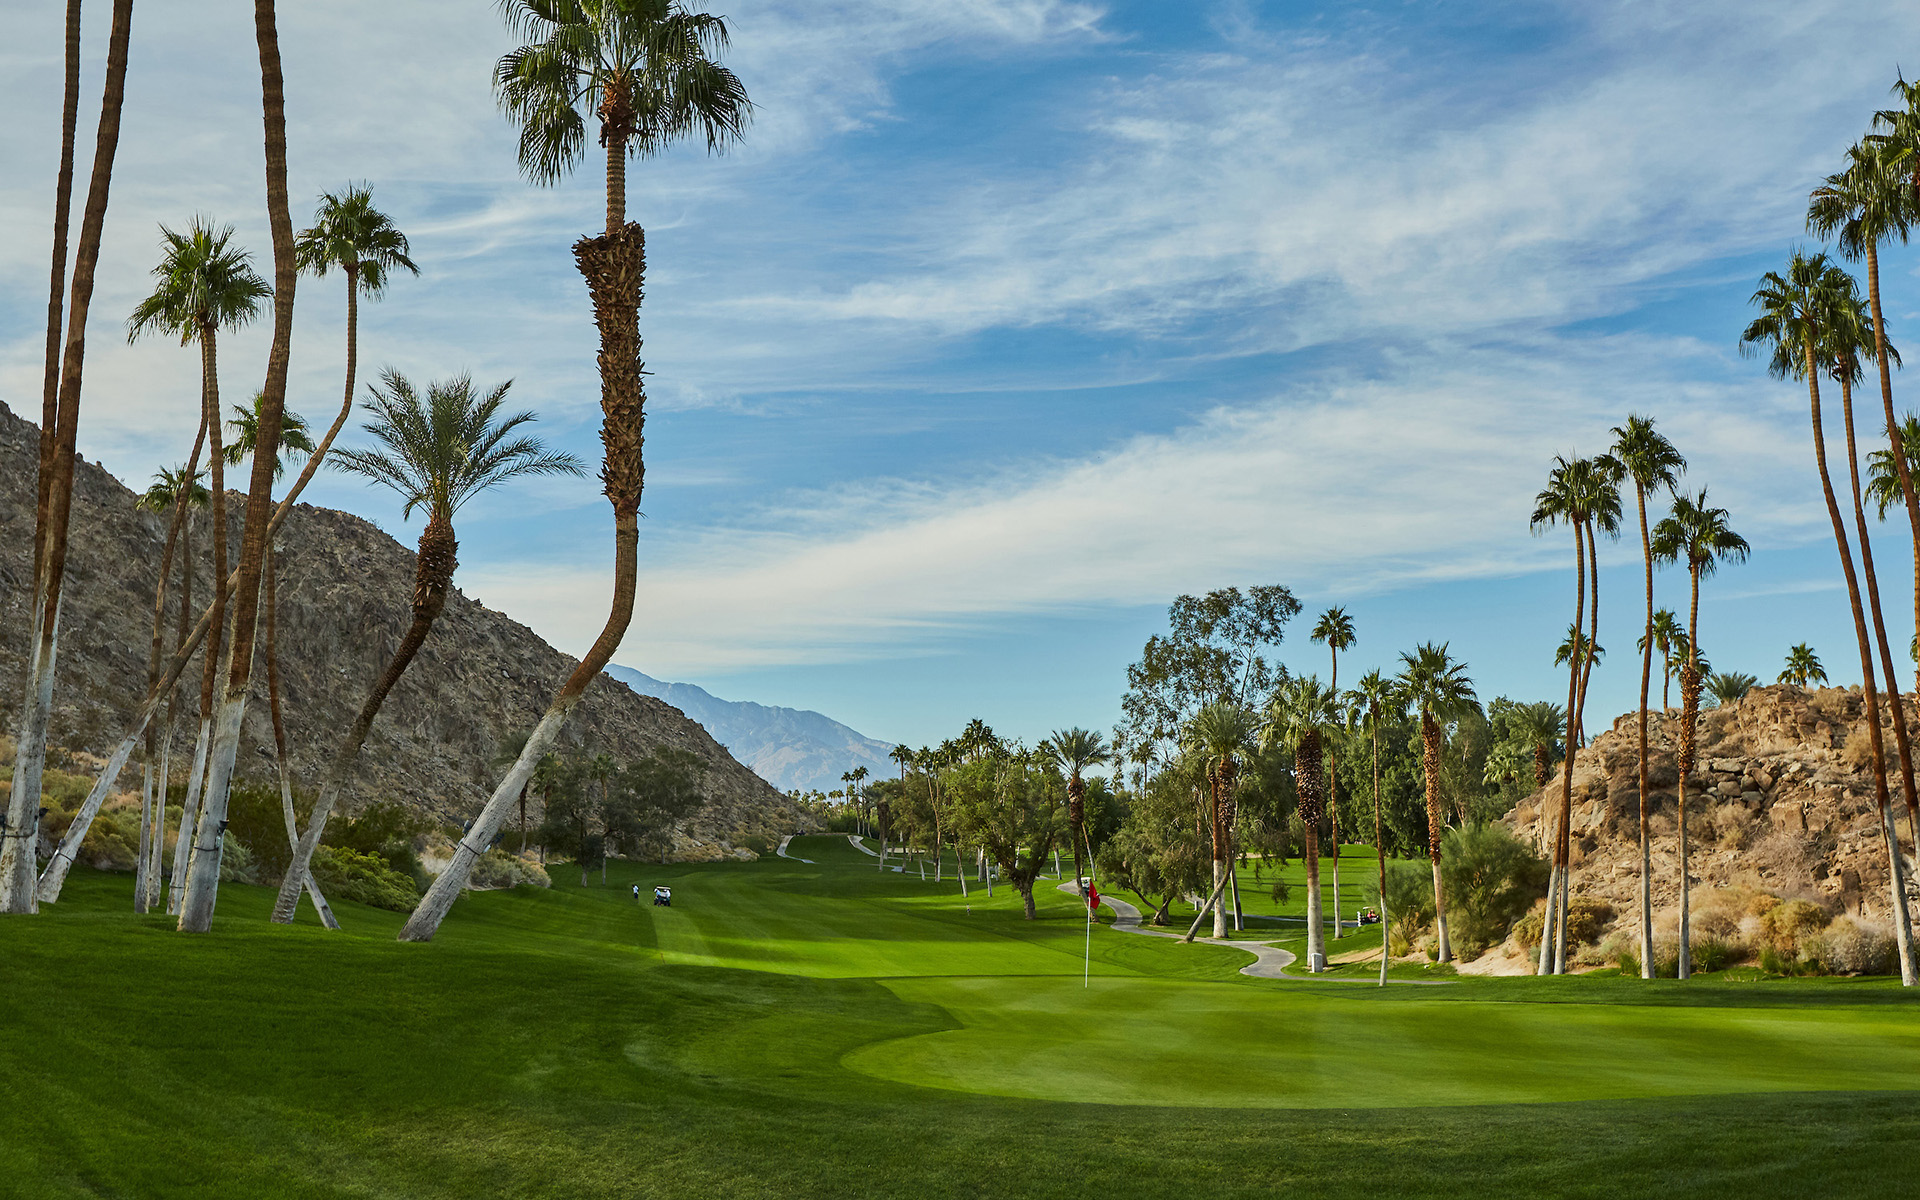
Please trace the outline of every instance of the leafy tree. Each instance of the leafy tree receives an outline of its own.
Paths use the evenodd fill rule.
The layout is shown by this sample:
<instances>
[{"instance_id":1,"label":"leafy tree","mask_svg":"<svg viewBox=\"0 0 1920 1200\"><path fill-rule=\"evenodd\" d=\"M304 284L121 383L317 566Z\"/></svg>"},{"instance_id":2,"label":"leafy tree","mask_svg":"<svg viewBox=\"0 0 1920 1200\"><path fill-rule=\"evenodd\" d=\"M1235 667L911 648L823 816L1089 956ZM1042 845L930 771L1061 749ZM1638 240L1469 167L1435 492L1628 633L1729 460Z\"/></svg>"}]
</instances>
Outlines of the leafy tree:
<instances>
[{"instance_id":1,"label":"leafy tree","mask_svg":"<svg viewBox=\"0 0 1920 1200\"><path fill-rule=\"evenodd\" d=\"M697 813L705 803L701 787L707 768L706 762L693 752L659 746L650 753L626 765L617 775L617 810L603 817L613 839L625 851L658 848L664 860L673 827Z\"/></svg>"},{"instance_id":2,"label":"leafy tree","mask_svg":"<svg viewBox=\"0 0 1920 1200\"><path fill-rule=\"evenodd\" d=\"M1169 607L1169 634L1149 637L1140 662L1131 665L1122 707L1131 742L1159 746L1177 743L1191 718L1205 705L1223 701L1246 708L1261 706L1285 675L1284 667L1268 661L1263 652L1282 643L1287 622L1302 608L1285 586L1263 585L1245 590L1230 586L1201 596L1181 595Z\"/></svg>"},{"instance_id":3,"label":"leafy tree","mask_svg":"<svg viewBox=\"0 0 1920 1200\"><path fill-rule=\"evenodd\" d=\"M1776 681L1805 689L1814 684L1827 684L1828 677L1816 653L1809 644L1804 642L1793 645L1787 654L1785 666Z\"/></svg>"},{"instance_id":4,"label":"leafy tree","mask_svg":"<svg viewBox=\"0 0 1920 1200\"><path fill-rule=\"evenodd\" d=\"M1514 837L1502 824L1475 824L1448 831L1442 853L1442 871L1455 918L1454 935L1467 957L1475 957L1506 937L1507 931L1546 891L1550 870L1548 862Z\"/></svg>"},{"instance_id":5,"label":"leafy tree","mask_svg":"<svg viewBox=\"0 0 1920 1200\"><path fill-rule=\"evenodd\" d=\"M466 375L431 385L424 398L406 377L390 370L366 407L372 418L367 429L383 448L340 451L334 465L390 489L403 500L403 517L419 510L427 517L417 552L411 623L331 759L314 810L274 907L273 920L283 924L292 921L308 861L384 701L414 659L441 612L457 565L456 512L474 496L524 475L581 474L580 461L571 454L548 449L538 438L519 431L536 419L532 412L501 413L510 383L479 393Z\"/></svg>"},{"instance_id":6,"label":"leafy tree","mask_svg":"<svg viewBox=\"0 0 1920 1200\"><path fill-rule=\"evenodd\" d=\"M1065 782L1047 756L1013 747L991 756L978 758L954 769L952 785L955 807L971 841L982 847L1004 876L1021 893L1026 920L1035 920L1034 883L1047 864L1053 848L1066 833Z\"/></svg>"},{"instance_id":7,"label":"leafy tree","mask_svg":"<svg viewBox=\"0 0 1920 1200\"><path fill-rule=\"evenodd\" d=\"M1176 899L1208 889L1209 856L1201 839L1196 836L1192 780L1179 770L1158 772L1135 794L1118 829L1097 850L1100 874L1112 884L1132 892L1149 915L1148 923L1162 927L1168 923L1168 910Z\"/></svg>"}]
</instances>

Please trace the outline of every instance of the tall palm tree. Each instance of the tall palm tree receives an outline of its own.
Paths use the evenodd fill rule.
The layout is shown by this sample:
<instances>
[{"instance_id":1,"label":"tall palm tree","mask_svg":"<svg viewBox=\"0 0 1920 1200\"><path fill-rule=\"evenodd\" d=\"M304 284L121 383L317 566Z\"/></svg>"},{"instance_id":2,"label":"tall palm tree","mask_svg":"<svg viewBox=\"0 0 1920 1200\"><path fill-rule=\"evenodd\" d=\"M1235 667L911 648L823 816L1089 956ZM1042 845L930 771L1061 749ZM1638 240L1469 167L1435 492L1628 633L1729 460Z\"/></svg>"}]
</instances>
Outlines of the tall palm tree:
<instances>
[{"instance_id":1,"label":"tall palm tree","mask_svg":"<svg viewBox=\"0 0 1920 1200\"><path fill-rule=\"evenodd\" d=\"M1299 812L1305 832L1304 860L1307 872L1307 955L1310 972L1319 973L1326 967L1324 922L1319 870L1319 826L1325 814L1328 776L1324 770L1324 740L1339 725L1340 707L1335 694L1322 686L1314 675L1292 677L1278 689L1258 734L1263 749L1277 745L1292 749Z\"/></svg>"},{"instance_id":2,"label":"tall palm tree","mask_svg":"<svg viewBox=\"0 0 1920 1200\"><path fill-rule=\"evenodd\" d=\"M137 304L128 322L129 341L154 332L178 338L182 346L198 344L201 363L201 422L210 450L212 540L215 579L226 577L228 541L225 508L218 375L218 336L221 331L241 329L258 316L261 301L272 292L253 269L251 255L232 244L233 227L218 228L196 216L184 234L161 225L162 260L151 272L159 281L153 292ZM43 875L39 887L42 901L55 901L98 808L84 803ZM218 668L224 600L224 590L216 587L212 614L213 632L207 643L203 673L201 737L195 762L204 763L211 733L212 691ZM186 814L190 823L196 799L195 778L190 778ZM191 847L192 838L185 837L180 844ZM175 880L182 878L177 863Z\"/></svg>"},{"instance_id":3,"label":"tall palm tree","mask_svg":"<svg viewBox=\"0 0 1920 1200\"><path fill-rule=\"evenodd\" d=\"M1214 889L1211 903L1215 938L1227 937L1224 894L1230 869L1234 795L1242 759L1253 744L1255 729L1254 716L1239 705L1219 700L1200 709L1188 723L1185 738L1192 752L1202 761L1209 792L1208 822L1211 836Z\"/></svg>"},{"instance_id":4,"label":"tall palm tree","mask_svg":"<svg viewBox=\"0 0 1920 1200\"><path fill-rule=\"evenodd\" d=\"M1311 640L1328 646L1330 654L1329 695L1339 697L1337 666L1339 653L1351 648L1357 639L1353 623L1343 606L1333 606L1320 617L1311 633ZM1334 938L1342 937L1339 898L1340 891L1339 868L1340 844L1337 787L1340 738L1326 740L1327 780L1327 810L1333 849L1332 862L1333 884Z\"/></svg>"},{"instance_id":5,"label":"tall palm tree","mask_svg":"<svg viewBox=\"0 0 1920 1200\"><path fill-rule=\"evenodd\" d=\"M1802 642L1791 647L1786 657L1785 666L1777 678L1777 682L1791 684L1797 687L1806 688L1815 683L1826 684L1828 677L1817 655L1809 643Z\"/></svg>"},{"instance_id":6,"label":"tall palm tree","mask_svg":"<svg viewBox=\"0 0 1920 1200\"><path fill-rule=\"evenodd\" d=\"M285 821L290 845L297 844L298 834L279 682L277 643L277 575L274 540L270 535L264 571L265 647L269 708L275 741L276 761ZM251 407L235 405L229 425L233 437L225 449L227 465L236 467L253 454L258 442L259 415L263 396L256 395ZM305 419L290 410L283 411L279 455L272 471L276 480L283 476L287 458L310 456L316 451ZM307 883L318 910L328 911L310 875Z\"/></svg>"},{"instance_id":7,"label":"tall palm tree","mask_svg":"<svg viewBox=\"0 0 1920 1200\"><path fill-rule=\"evenodd\" d=\"M1404 710L1394 683L1376 669L1366 673L1348 696L1360 710L1364 727L1369 732L1372 760L1372 779L1375 814L1375 841L1378 872L1377 882L1382 911L1382 942L1380 986L1386 986L1389 952L1387 931L1391 922L1387 904L1386 864L1379 752L1380 729L1387 713L1394 710Z\"/></svg>"},{"instance_id":8,"label":"tall palm tree","mask_svg":"<svg viewBox=\"0 0 1920 1200\"><path fill-rule=\"evenodd\" d=\"M1881 733L1873 649L1845 526L1833 491L1827 462L1819 385L1822 353L1837 312L1845 308L1850 290L1836 278L1825 255L1794 252L1785 275L1768 271L1750 301L1762 312L1744 331L1741 342L1743 352L1770 349L1769 372L1777 378L1804 378L1808 388L1816 463L1849 595L1863 671L1862 688L1879 806L1890 865L1889 876L1904 985L1917 983L1912 955L1910 915L1906 897L1903 859L1892 820Z\"/></svg>"},{"instance_id":9,"label":"tall palm tree","mask_svg":"<svg viewBox=\"0 0 1920 1200\"><path fill-rule=\"evenodd\" d=\"M1566 666L1574 662L1577 654L1583 663L1590 661L1596 662L1602 660L1606 652L1605 647L1597 645L1582 631L1570 625L1568 634L1556 649L1554 661L1554 666Z\"/></svg>"},{"instance_id":10,"label":"tall palm tree","mask_svg":"<svg viewBox=\"0 0 1920 1200\"><path fill-rule=\"evenodd\" d=\"M40 446L40 488L36 513L32 631L26 673L27 685L16 742L16 762L6 814L0 822L0 914L37 912L36 859L47 729L52 708L61 597L67 554L86 331L123 109L133 0L113 0L103 94L90 180L75 257L57 394L50 424L44 409ZM69 96L77 88L78 6L68 11L67 71ZM62 269L66 195L56 202L55 266ZM77 98L67 104L73 116L63 118L63 130L72 130L77 118ZM70 169L70 152L63 143L63 172ZM50 306L50 321L59 319Z\"/></svg>"},{"instance_id":11,"label":"tall palm tree","mask_svg":"<svg viewBox=\"0 0 1920 1200\"><path fill-rule=\"evenodd\" d=\"M1530 526L1536 533L1553 524L1569 525L1575 536L1576 564L1576 608L1571 630L1582 630L1589 593L1587 577L1590 564L1596 579L1590 594L1597 615L1597 559L1592 555L1596 532L1618 527L1619 509L1618 486L1620 465L1608 455L1593 459L1557 457L1549 475L1548 486L1538 494ZM1597 620L1587 627L1592 633L1569 638L1569 666L1567 755L1563 767L1561 803L1558 810L1547 910L1540 952L1540 973L1563 973L1565 953L1562 934L1569 891L1572 776L1582 735L1582 714L1597 632Z\"/></svg>"},{"instance_id":12,"label":"tall palm tree","mask_svg":"<svg viewBox=\"0 0 1920 1200\"><path fill-rule=\"evenodd\" d=\"M1647 633L1636 648L1646 649L1647 637L1651 637L1651 645L1661 654L1663 663L1663 681L1662 704L1663 711L1670 709L1670 685L1676 650L1685 642L1685 631L1673 610L1664 608L1656 611Z\"/></svg>"},{"instance_id":13,"label":"tall palm tree","mask_svg":"<svg viewBox=\"0 0 1920 1200\"><path fill-rule=\"evenodd\" d=\"M1085 784L1081 774L1086 767L1106 763L1112 759L1114 753L1100 733L1077 727L1051 734L1045 746L1068 777L1068 812L1075 870L1076 889L1084 887L1082 869L1082 849L1085 844ZM1092 855L1088 846L1086 861L1091 865Z\"/></svg>"},{"instance_id":14,"label":"tall palm tree","mask_svg":"<svg viewBox=\"0 0 1920 1200\"><path fill-rule=\"evenodd\" d=\"M498 62L493 80L500 105L520 131L519 156L522 173L538 184L555 184L579 162L587 146L584 110L596 114L606 155L606 231L575 243L574 256L592 295L601 341L603 485L615 517L614 592L604 630L551 702L520 760L500 783L455 855L402 930L401 940L428 941L466 883L473 859L498 826L524 773L552 745L564 720L617 649L631 619L637 580L638 511L642 493L644 405L638 315L644 270L644 231L626 220L625 171L628 152L650 158L688 136L703 136L710 152L720 152L740 137L752 109L739 79L715 60L730 38L723 18L687 9L679 0L501 0L501 10L512 30L528 42Z\"/></svg>"},{"instance_id":15,"label":"tall palm tree","mask_svg":"<svg viewBox=\"0 0 1920 1200\"><path fill-rule=\"evenodd\" d=\"M1888 448L1870 451L1866 497L1875 504L1878 517L1884 521L1888 508L1903 501L1894 449ZM1898 443L1910 473L1920 473L1920 414L1909 411L1897 426ZM1900 362L1898 354L1893 353L1893 361Z\"/></svg>"},{"instance_id":16,"label":"tall palm tree","mask_svg":"<svg viewBox=\"0 0 1920 1200\"><path fill-rule=\"evenodd\" d=\"M205 508L211 499L196 461L205 430L203 425L189 461L179 469L161 469L148 489L135 500L136 508L149 514L170 514L168 535L163 546L156 590L155 611L149 661L149 689L157 680L166 604L176 546L183 546L183 587L180 608L183 621L191 604L191 511ZM157 897L161 856L165 828L164 815L168 775L165 754L150 723L147 734L139 856L136 882L135 911L144 914ZM158 770L157 801L154 782L156 766Z\"/></svg>"},{"instance_id":17,"label":"tall palm tree","mask_svg":"<svg viewBox=\"0 0 1920 1200\"><path fill-rule=\"evenodd\" d=\"M282 924L292 921L313 852L380 708L425 641L444 605L458 561L453 516L472 497L522 475L581 474L581 462L570 454L546 449L539 439L518 430L537 419L529 410L509 415L501 412L510 383L479 392L465 375L430 386L424 399L407 378L389 369L366 408L372 418L366 427L381 448L338 451L333 465L393 491L403 502L403 518L420 510L426 517L417 555L411 623L331 760L311 816L280 889L271 919Z\"/></svg>"},{"instance_id":18,"label":"tall palm tree","mask_svg":"<svg viewBox=\"0 0 1920 1200\"><path fill-rule=\"evenodd\" d=\"M1678 808L1677 833L1680 876L1679 901L1678 978L1690 978L1690 898L1687 788L1696 760L1696 737L1702 677L1697 649L1700 578L1714 573L1721 561L1744 562L1750 552L1749 544L1729 527L1727 510L1710 505L1704 487L1696 497L1683 493L1674 496L1670 512L1654 529L1651 544L1657 563L1684 562L1689 574L1688 658L1681 668L1682 708L1678 741Z\"/></svg>"},{"instance_id":19,"label":"tall palm tree","mask_svg":"<svg viewBox=\"0 0 1920 1200\"><path fill-rule=\"evenodd\" d=\"M1402 670L1397 679L1397 694L1403 704L1418 715L1423 747L1423 764L1429 831L1429 851L1435 895L1435 922L1439 962L1450 962L1452 958L1440 864L1445 822L1440 800L1439 781L1444 734L1443 723L1453 720L1477 707L1477 700L1464 663L1452 659L1446 643L1424 643L1411 652L1401 654Z\"/></svg>"},{"instance_id":20,"label":"tall palm tree","mask_svg":"<svg viewBox=\"0 0 1920 1200\"><path fill-rule=\"evenodd\" d=\"M1648 739L1648 713L1655 613L1654 568L1646 501L1650 490L1663 489L1671 496L1687 466L1685 459L1665 436L1655 429L1653 419L1634 414L1622 425L1611 429L1615 439L1611 452L1633 483L1643 553L1645 620L1640 645L1642 664L1636 734L1640 871L1640 958L1642 978L1653 979L1653 924L1652 917Z\"/></svg>"},{"instance_id":21,"label":"tall palm tree","mask_svg":"<svg viewBox=\"0 0 1920 1200\"><path fill-rule=\"evenodd\" d=\"M271 523L279 516L272 503L272 458L278 444L290 362L297 270L294 234L288 205L285 95L274 0L254 0L255 34L260 67L267 208L274 260L274 321L260 411L259 446L250 475L238 560L232 584L232 615L226 659L228 667L208 755L204 803L192 838L195 851L189 858L187 886L180 904L179 931L209 932L217 899L223 828L251 682L262 573Z\"/></svg>"}]
</instances>

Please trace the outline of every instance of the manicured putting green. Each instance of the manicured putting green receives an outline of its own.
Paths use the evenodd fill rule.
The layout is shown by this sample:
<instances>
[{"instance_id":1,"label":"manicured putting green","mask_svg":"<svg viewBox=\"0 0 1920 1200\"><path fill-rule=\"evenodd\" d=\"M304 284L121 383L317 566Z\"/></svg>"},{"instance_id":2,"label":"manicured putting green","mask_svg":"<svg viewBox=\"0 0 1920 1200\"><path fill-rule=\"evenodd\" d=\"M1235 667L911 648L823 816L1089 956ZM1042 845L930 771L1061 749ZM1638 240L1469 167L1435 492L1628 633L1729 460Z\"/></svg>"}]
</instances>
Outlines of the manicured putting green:
<instances>
[{"instance_id":1,"label":"manicured putting green","mask_svg":"<svg viewBox=\"0 0 1920 1200\"><path fill-rule=\"evenodd\" d=\"M888 988L908 1002L940 1006L964 1027L861 1047L842 1060L852 1069L897 1082L994 1095L1135 1105L1270 1108L1365 1108L1496 1104L1779 1091L1911 1089L1920 1078L1920 1029L1906 1012L1891 1009L1660 1007L1611 1005L1474 1003L1457 1000L1382 1002L1315 991L1341 985L1300 982L1251 987L1138 979L1055 980L978 978L889 980Z\"/></svg>"}]
</instances>

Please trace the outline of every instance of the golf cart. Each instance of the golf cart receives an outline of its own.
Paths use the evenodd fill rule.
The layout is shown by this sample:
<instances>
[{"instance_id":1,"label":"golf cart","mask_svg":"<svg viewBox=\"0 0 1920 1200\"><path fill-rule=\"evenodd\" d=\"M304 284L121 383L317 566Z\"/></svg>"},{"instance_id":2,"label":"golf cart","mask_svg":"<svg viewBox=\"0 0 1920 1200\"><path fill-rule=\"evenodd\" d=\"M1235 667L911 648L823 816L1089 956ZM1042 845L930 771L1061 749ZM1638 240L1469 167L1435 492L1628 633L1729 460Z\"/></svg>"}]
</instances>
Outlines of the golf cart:
<instances>
[{"instance_id":1,"label":"golf cart","mask_svg":"<svg viewBox=\"0 0 1920 1200\"><path fill-rule=\"evenodd\" d=\"M666 886L655 886L654 891L654 898L653 902L655 906L671 906L672 902L671 889Z\"/></svg>"},{"instance_id":2,"label":"golf cart","mask_svg":"<svg viewBox=\"0 0 1920 1200\"><path fill-rule=\"evenodd\" d=\"M1369 907L1362 910L1358 918L1358 924L1362 926L1379 923L1381 919L1377 910Z\"/></svg>"}]
</instances>

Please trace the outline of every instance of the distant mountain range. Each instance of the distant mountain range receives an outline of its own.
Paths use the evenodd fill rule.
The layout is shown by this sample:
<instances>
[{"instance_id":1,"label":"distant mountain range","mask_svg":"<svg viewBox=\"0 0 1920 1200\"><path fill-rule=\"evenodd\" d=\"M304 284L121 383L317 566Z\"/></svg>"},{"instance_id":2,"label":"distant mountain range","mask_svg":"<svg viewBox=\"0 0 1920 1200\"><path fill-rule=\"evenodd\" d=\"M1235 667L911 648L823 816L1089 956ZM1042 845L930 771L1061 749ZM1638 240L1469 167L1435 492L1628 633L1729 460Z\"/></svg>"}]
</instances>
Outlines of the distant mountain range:
<instances>
[{"instance_id":1,"label":"distant mountain range","mask_svg":"<svg viewBox=\"0 0 1920 1200\"><path fill-rule=\"evenodd\" d=\"M783 791L792 789L829 791L842 787L841 775L857 766L866 766L872 778L889 777L899 769L888 757L893 745L868 737L820 713L742 701L721 700L696 685L660 681L631 668L610 664L605 672L641 694L663 700L703 726L734 758Z\"/></svg>"}]
</instances>

